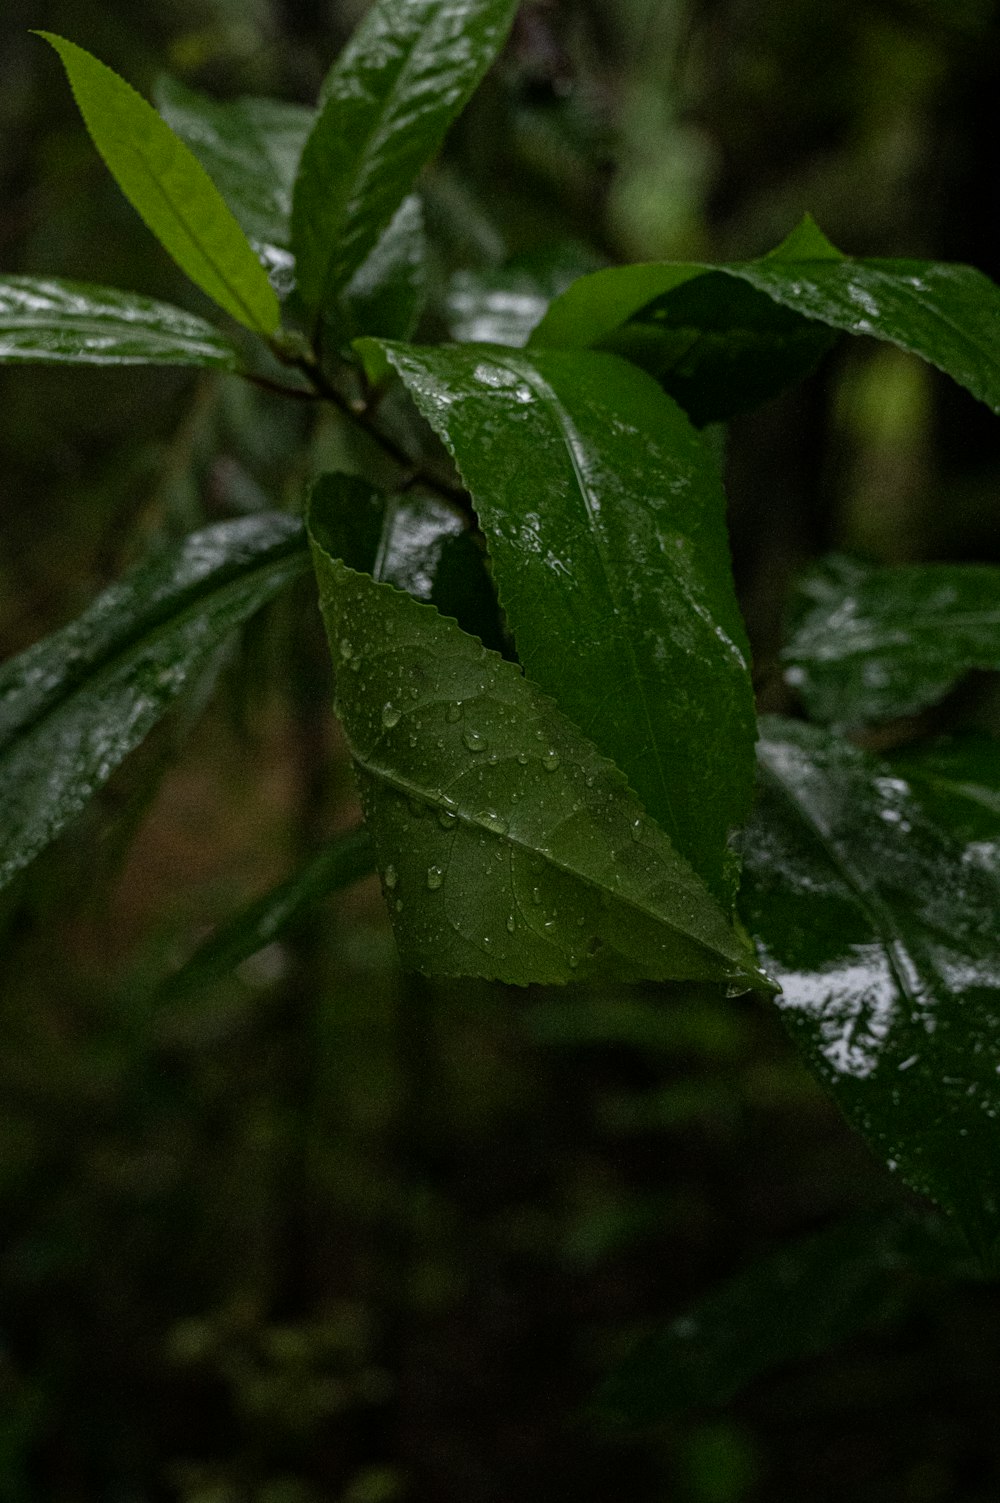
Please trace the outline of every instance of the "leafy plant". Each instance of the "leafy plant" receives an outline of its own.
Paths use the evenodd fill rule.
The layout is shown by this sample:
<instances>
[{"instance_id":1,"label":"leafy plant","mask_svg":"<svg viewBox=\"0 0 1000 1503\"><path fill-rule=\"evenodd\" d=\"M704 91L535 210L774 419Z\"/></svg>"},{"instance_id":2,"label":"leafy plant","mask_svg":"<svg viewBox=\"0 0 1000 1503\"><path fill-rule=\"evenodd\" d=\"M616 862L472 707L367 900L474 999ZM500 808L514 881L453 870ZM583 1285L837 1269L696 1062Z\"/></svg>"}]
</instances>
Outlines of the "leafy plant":
<instances>
[{"instance_id":1,"label":"leafy plant","mask_svg":"<svg viewBox=\"0 0 1000 1503\"><path fill-rule=\"evenodd\" d=\"M197 531L102 594L79 619L0 669L0 879L7 884L63 829L185 689L206 673L229 634L312 565L336 678L335 703L355 768L367 833L350 832L224 929L162 986L174 994L216 978L274 939L308 904L377 867L403 964L432 975L483 977L509 984L651 981L706 984L776 1006L815 1074L888 1167L952 1214L989 1268L1000 1256L998 987L1000 983L1000 760L989 740L920 745L878 758L845 734L925 709L970 670L1000 667L1000 570L963 564L881 568L834 556L801 582L785 652L786 678L810 718L755 720L749 649L730 570L716 425L802 380L840 334L873 336L923 358L1000 412L1000 290L971 267L842 256L807 217L772 254L747 263L614 266L580 275L558 294L520 267L510 285L530 289L531 325L495 319L497 285L465 279L456 329L495 333L496 343L410 342L421 321L428 250L419 175L504 43L515 0L377 0L325 83L315 112L260 99L221 104L166 80L159 113L81 47L51 35L95 144L126 195L168 252L230 324L109 288L21 276L0 281L0 359L105 365L142 363L216 368L283 396L331 407L360 446L343 441L341 468L315 477L301 516L271 510ZM821 1321L798 1339L754 1346L747 1374L832 1336ZM839 1244L806 1253L804 1276L820 1281ZM713 1313L755 1299L753 1279ZM670 1364L688 1335L675 1331L662 1348ZM865 1276L863 1310L883 1308ZM706 1394L726 1387L698 1368Z\"/></svg>"}]
</instances>

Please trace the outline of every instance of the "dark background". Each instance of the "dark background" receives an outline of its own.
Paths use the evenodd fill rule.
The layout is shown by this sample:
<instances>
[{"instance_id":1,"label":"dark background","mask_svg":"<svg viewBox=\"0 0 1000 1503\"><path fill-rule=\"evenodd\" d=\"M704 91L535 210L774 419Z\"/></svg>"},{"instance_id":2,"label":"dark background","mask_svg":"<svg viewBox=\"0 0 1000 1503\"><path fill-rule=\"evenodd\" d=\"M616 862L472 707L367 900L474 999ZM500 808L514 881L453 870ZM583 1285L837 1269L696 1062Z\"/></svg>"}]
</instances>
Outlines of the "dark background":
<instances>
[{"instance_id":1,"label":"dark background","mask_svg":"<svg viewBox=\"0 0 1000 1503\"><path fill-rule=\"evenodd\" d=\"M634 1499L637 1503L986 1502L1000 1496L1000 1308L991 1287L955 1283L912 1290L895 1322L761 1378L727 1406L694 1405L652 1428L612 1434L586 1417L588 1397L633 1341L766 1252L847 1215L892 1209L902 1194L813 1085L763 1007L706 993L516 992L478 985L432 985L399 975L375 884L363 884L210 990L166 999L156 985L218 920L288 872L322 839L355 819L349 778L330 715L325 648L306 587L255 621L203 691L140 747L77 827L34 865L0 909L0 1503L178 1500L188 1503L497 1503ZM1000 181L996 169L1000 21L988 0L526 0L513 39L426 182L435 249L430 334L450 272L518 255L588 259L737 258L769 250L808 209L845 252L966 260L1000 277ZM161 538L266 505L296 506L308 475L338 459L344 436L230 380L170 372L18 369L0 379L0 656L58 627ZM895 348L860 341L838 349L803 388L733 424L728 464L736 574L753 636L763 704L788 706L773 666L788 584L805 559L836 545L883 560L1000 559L995 418ZM7 0L0 18L0 272L52 272L202 306L115 188L82 128L55 57L27 28L56 30L94 51L148 95L160 69L222 97L263 92L308 102L363 6L285 0L167 0L158 6Z\"/></svg>"}]
</instances>

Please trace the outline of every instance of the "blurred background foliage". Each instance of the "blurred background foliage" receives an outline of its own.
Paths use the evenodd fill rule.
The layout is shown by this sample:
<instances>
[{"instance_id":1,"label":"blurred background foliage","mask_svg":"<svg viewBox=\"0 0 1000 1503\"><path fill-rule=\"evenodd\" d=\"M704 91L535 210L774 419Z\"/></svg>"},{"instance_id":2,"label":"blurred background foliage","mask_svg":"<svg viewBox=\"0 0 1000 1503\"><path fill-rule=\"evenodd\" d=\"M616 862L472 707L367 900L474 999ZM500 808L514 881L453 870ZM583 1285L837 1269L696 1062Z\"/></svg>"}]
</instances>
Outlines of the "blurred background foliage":
<instances>
[{"instance_id":1,"label":"blurred background foliage","mask_svg":"<svg viewBox=\"0 0 1000 1503\"><path fill-rule=\"evenodd\" d=\"M993 1288L865 1239L851 1266L879 1298L799 1341L767 1279L744 1290L775 1348L726 1390L716 1371L744 1338L724 1307L701 1368L656 1412L614 1426L588 1406L639 1336L676 1322L725 1280L840 1219L902 1216L906 1199L813 1086L763 1007L707 992L512 992L476 984L435 985L400 975L374 883L328 902L222 982L177 994L161 984L218 922L280 879L357 814L331 714L325 644L305 585L255 620L193 697L137 751L70 835L35 863L0 906L0 1503L179 1500L183 1503L506 1503L552 1499L754 1503L787 1499L986 1503L1000 1495L1000 1303ZM739 258L768 250L808 208L845 252L967 260L1000 277L1000 210L995 169L1000 23L992 0L526 0L511 43L424 184L435 249L425 336L445 334L463 286L482 284L511 258L543 289L608 259ZM4 371L0 404L0 653L11 654L71 617L107 582L168 538L220 517L297 504L311 473L365 457L336 423L226 379L167 371ZM899 351L862 342L836 350L807 385L732 424L727 461L737 579L755 643L762 702L785 704L773 662L789 582L806 559L834 545L884 559L1000 559L995 418ZM27 28L50 28L87 46L149 94L160 70L221 97L260 92L308 102L364 6L356 0L170 0L140 9L117 0L6 0L0 20L0 269L108 282L197 307L197 300L117 191L87 139L53 58ZM937 711L949 723L990 718L982 684ZM842 1253L810 1274L836 1295Z\"/></svg>"}]
</instances>

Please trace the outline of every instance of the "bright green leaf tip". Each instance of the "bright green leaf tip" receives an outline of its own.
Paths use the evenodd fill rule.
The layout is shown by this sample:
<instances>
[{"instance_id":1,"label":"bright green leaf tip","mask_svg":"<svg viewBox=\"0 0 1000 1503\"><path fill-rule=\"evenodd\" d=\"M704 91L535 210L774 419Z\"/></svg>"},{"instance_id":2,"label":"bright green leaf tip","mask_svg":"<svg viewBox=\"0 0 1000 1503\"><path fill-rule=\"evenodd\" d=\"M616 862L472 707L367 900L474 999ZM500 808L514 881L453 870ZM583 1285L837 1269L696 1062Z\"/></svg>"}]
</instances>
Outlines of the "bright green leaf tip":
<instances>
[{"instance_id":1,"label":"bright green leaf tip","mask_svg":"<svg viewBox=\"0 0 1000 1503\"><path fill-rule=\"evenodd\" d=\"M224 199L196 157L153 108L131 85L84 49L54 33L39 30L35 32L59 54L90 136L116 182L153 234L192 281L236 321L266 338L278 330L281 307L264 269Z\"/></svg>"}]
</instances>

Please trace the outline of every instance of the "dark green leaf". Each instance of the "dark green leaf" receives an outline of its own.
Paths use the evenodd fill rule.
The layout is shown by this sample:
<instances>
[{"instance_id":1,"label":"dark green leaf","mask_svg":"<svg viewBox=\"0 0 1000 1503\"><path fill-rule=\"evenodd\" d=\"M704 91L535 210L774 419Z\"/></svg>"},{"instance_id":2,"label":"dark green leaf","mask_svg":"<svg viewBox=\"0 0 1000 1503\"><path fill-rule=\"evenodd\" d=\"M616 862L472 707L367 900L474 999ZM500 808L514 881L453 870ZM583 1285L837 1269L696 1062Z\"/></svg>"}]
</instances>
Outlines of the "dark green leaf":
<instances>
[{"instance_id":1,"label":"dark green leaf","mask_svg":"<svg viewBox=\"0 0 1000 1503\"><path fill-rule=\"evenodd\" d=\"M367 355L385 354L456 459L486 534L500 595L526 671L622 770L648 810L719 898L727 898L725 850L728 833L745 818L752 788L754 719L746 640L733 589L718 467L681 411L641 372L612 356L585 352L501 352L495 347L410 348L363 345Z\"/></svg>"},{"instance_id":2,"label":"dark green leaf","mask_svg":"<svg viewBox=\"0 0 1000 1503\"><path fill-rule=\"evenodd\" d=\"M868 335L897 345L939 367L997 412L1000 404L1000 289L979 271L966 266L918 261L853 259L841 256L809 221L768 256L755 261L714 266L697 263L657 263L606 269L581 279L556 300L532 338L532 344L573 348L610 345L649 365L665 364L661 377L668 382L675 361L682 381L711 412L710 376L717 370L726 382L725 322L715 301L723 278L733 279L803 319L857 335ZM770 324L759 298L731 295L731 328L739 358L729 374L736 381L745 362L748 370L756 349L768 368L757 374L759 398L801 376L809 364L809 349L782 314ZM698 278L712 278L708 288L684 287ZM663 353L656 354L657 336L664 340Z\"/></svg>"},{"instance_id":3,"label":"dark green leaf","mask_svg":"<svg viewBox=\"0 0 1000 1503\"><path fill-rule=\"evenodd\" d=\"M190 313L134 294L52 278L10 277L0 280L0 362L62 362L107 365L138 364L172 364L239 368L239 353L220 331Z\"/></svg>"},{"instance_id":4,"label":"dark green leaf","mask_svg":"<svg viewBox=\"0 0 1000 1503\"><path fill-rule=\"evenodd\" d=\"M1000 670L1000 568L983 565L944 564L873 566L837 554L815 565L797 584L790 639L782 654L786 680L798 690L811 717L838 725L858 725L913 713L940 699L965 673L974 668Z\"/></svg>"},{"instance_id":5,"label":"dark green leaf","mask_svg":"<svg viewBox=\"0 0 1000 1503\"><path fill-rule=\"evenodd\" d=\"M991 1257L1000 1228L1000 1157L996 1152L1000 1096L1000 1015L995 1004L1000 983L1000 873L967 860L964 846L932 822L906 783L892 769L816 727L773 719L762 724L760 798L745 840L744 916L763 960L784 988L777 1003L794 1038L851 1121L902 1178L955 1214L979 1252Z\"/></svg>"},{"instance_id":6,"label":"dark green leaf","mask_svg":"<svg viewBox=\"0 0 1000 1503\"><path fill-rule=\"evenodd\" d=\"M306 144L294 196L292 226L299 290L306 305L313 311L331 307L373 248L407 194L421 168L437 151L448 125L464 106L503 43L518 4L514 0L376 0L325 81L320 117Z\"/></svg>"},{"instance_id":7,"label":"dark green leaf","mask_svg":"<svg viewBox=\"0 0 1000 1503\"><path fill-rule=\"evenodd\" d=\"M357 477L337 474L321 477L313 491L312 524L315 538L323 549L355 570L396 586L421 601L434 604L441 613L457 620L462 629L498 651L502 643L496 599L481 546L468 530L466 518L434 496L413 492L387 497Z\"/></svg>"},{"instance_id":8,"label":"dark green leaf","mask_svg":"<svg viewBox=\"0 0 1000 1503\"><path fill-rule=\"evenodd\" d=\"M488 343L523 348L553 299L576 279L594 269L598 263L592 252L571 242L563 242L544 250L522 255L501 268L459 271L451 278L446 295L446 311L451 335L458 343Z\"/></svg>"},{"instance_id":9,"label":"dark green leaf","mask_svg":"<svg viewBox=\"0 0 1000 1503\"><path fill-rule=\"evenodd\" d=\"M186 685L205 668L226 636L309 564L300 525L281 514L266 514L214 526L194 534L102 594L81 617L0 667L0 805L4 812L0 866L1 886L63 828L166 711Z\"/></svg>"},{"instance_id":10,"label":"dark green leaf","mask_svg":"<svg viewBox=\"0 0 1000 1503\"><path fill-rule=\"evenodd\" d=\"M763 984L750 956L698 878L644 813L621 776L520 672L428 606L350 569L327 553L313 537L314 559L337 678L337 707L354 758L363 804L404 964L436 974L475 975L521 984L564 981L583 976L724 979L741 988Z\"/></svg>"},{"instance_id":11,"label":"dark green leaf","mask_svg":"<svg viewBox=\"0 0 1000 1503\"><path fill-rule=\"evenodd\" d=\"M153 233L194 283L237 321L261 335L275 332L280 318L279 304L264 270L234 216L199 161L154 109L112 70L78 46L49 32L39 32L60 55L91 138L121 189Z\"/></svg>"},{"instance_id":12,"label":"dark green leaf","mask_svg":"<svg viewBox=\"0 0 1000 1503\"><path fill-rule=\"evenodd\" d=\"M374 869L374 858L368 833L361 829L336 838L316 854L299 872L275 887L224 923L161 988L163 997L173 998L212 984L279 937L300 916L326 896L361 879Z\"/></svg>"},{"instance_id":13,"label":"dark green leaf","mask_svg":"<svg viewBox=\"0 0 1000 1503\"><path fill-rule=\"evenodd\" d=\"M984 735L970 734L913 748L892 757L893 768L910 783L921 804L934 820L963 844L966 861L1000 871L1000 741Z\"/></svg>"},{"instance_id":14,"label":"dark green leaf","mask_svg":"<svg viewBox=\"0 0 1000 1503\"><path fill-rule=\"evenodd\" d=\"M896 1318L920 1296L921 1280L967 1271L941 1229L896 1213L832 1227L749 1266L667 1327L647 1337L601 1387L594 1405L597 1415L615 1425L649 1426L694 1406L723 1406L763 1373L834 1349L861 1331Z\"/></svg>"},{"instance_id":15,"label":"dark green leaf","mask_svg":"<svg viewBox=\"0 0 1000 1503\"><path fill-rule=\"evenodd\" d=\"M274 281L285 284L291 280L293 263L289 247L292 191L304 143L315 122L315 112L303 106L264 98L245 98L224 102L216 101L165 76L157 80L156 99L161 116L194 153L224 197Z\"/></svg>"},{"instance_id":16,"label":"dark green leaf","mask_svg":"<svg viewBox=\"0 0 1000 1503\"><path fill-rule=\"evenodd\" d=\"M417 324L426 299L427 251L421 199L412 194L404 200L378 242L351 279L341 300L341 321L346 341L365 334L403 340L409 338Z\"/></svg>"}]
</instances>

